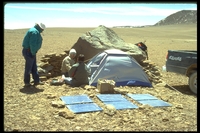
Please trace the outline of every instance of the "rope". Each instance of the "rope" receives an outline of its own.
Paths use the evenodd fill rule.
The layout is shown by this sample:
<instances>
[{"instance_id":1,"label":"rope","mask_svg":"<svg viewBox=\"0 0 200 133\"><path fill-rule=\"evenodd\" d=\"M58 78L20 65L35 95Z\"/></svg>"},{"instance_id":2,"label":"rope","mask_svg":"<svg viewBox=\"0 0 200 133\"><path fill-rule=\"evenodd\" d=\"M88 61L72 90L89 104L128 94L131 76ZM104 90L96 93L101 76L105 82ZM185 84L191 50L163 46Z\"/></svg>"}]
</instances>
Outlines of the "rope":
<instances>
[{"instance_id":1,"label":"rope","mask_svg":"<svg viewBox=\"0 0 200 133\"><path fill-rule=\"evenodd\" d=\"M176 91L181 93L181 94L183 93L179 91L173 87L168 84L166 84L166 85Z\"/></svg>"}]
</instances>

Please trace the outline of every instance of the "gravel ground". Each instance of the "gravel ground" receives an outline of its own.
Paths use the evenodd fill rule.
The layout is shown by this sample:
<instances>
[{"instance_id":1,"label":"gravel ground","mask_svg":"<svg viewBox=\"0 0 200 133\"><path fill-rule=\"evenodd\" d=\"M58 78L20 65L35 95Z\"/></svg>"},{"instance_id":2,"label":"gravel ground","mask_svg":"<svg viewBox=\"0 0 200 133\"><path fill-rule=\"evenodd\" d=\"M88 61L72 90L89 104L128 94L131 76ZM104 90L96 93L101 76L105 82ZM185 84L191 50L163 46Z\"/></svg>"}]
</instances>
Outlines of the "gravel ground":
<instances>
[{"instance_id":1,"label":"gravel ground","mask_svg":"<svg viewBox=\"0 0 200 133\"><path fill-rule=\"evenodd\" d=\"M23 84L24 60L21 53L21 45L26 29L20 30L4 30L4 131L197 131L197 97L190 90L188 86L188 78L178 74L161 71L162 75L162 80L174 88L172 88L162 85L155 85L154 88L136 87L122 87L116 88L122 92L126 92L121 94L139 107L140 108L134 109L115 110L104 105L96 96L99 93L95 87L91 87L87 89L83 87L79 87L71 88L67 85L51 86L47 80L45 85L40 85L35 88L24 88ZM128 28L113 29L117 34L127 42L131 42L134 43L145 40L148 47L149 55L149 60L155 62L160 69L165 63L165 57L168 49L180 49L197 50L197 29L196 25L188 25L187 27L183 25L184 26L158 27L151 27L127 29ZM44 54L53 52L60 53L68 49L77 41L79 36L92 29L70 28L63 29L47 29L43 35L44 43L37 55L38 63ZM97 104L102 107L103 111L75 114L73 113L64 106L54 106L51 104L55 102L60 103L60 96L71 95L77 95L80 94L86 94ZM169 107L151 107L137 103L126 96L125 93L150 94L173 105ZM158 31L153 33L152 31Z\"/></svg>"}]
</instances>

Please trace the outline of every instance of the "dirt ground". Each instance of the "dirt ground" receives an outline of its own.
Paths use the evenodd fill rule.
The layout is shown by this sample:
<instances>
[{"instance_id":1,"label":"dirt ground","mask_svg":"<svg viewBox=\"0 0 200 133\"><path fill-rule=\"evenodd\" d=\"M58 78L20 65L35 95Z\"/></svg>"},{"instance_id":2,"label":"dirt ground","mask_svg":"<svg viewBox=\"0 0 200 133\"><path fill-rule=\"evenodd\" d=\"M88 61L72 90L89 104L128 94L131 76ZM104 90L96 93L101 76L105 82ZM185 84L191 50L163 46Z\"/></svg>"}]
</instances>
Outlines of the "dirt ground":
<instances>
[{"instance_id":1,"label":"dirt ground","mask_svg":"<svg viewBox=\"0 0 200 133\"><path fill-rule=\"evenodd\" d=\"M118 87L119 90L127 93L150 94L173 105L169 107L154 107L144 106L134 103L140 107L136 109L115 110L106 107L96 96L99 93L95 87L88 89L79 87L71 88L67 85L51 86L47 81L45 85L38 86L35 88L24 88L23 80L24 66L24 60L21 53L22 48L21 44L25 33L27 29L15 30L4 30L4 131L197 131L197 97L190 90L188 86L188 78L181 75L162 71L162 67L165 63L166 54L168 49L172 49L177 50L181 49L190 50L197 50L197 24L190 25L158 26L154 27L134 28L113 28L114 31L125 41L133 44L145 40L148 47L149 59L157 64L161 71L163 80L175 89L165 86L154 85L154 88L136 87ZM47 28L43 34L43 45L37 55L37 62L39 63L42 56L53 52L60 53L71 48L72 45L77 41L80 36L88 31L95 29L93 28ZM61 96L70 95L77 95L80 94L86 94L98 105L104 109L102 111L74 114L65 107L53 106L52 102L59 102Z\"/></svg>"}]
</instances>

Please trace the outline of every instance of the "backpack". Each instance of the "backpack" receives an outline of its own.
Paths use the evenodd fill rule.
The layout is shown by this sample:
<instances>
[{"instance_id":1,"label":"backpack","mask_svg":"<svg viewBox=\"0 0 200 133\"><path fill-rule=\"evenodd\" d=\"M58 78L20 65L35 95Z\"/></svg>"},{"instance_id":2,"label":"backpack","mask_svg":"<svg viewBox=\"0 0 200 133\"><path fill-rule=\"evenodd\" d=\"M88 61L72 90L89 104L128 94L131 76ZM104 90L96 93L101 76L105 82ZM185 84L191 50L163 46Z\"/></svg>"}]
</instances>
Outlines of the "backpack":
<instances>
[{"instance_id":1,"label":"backpack","mask_svg":"<svg viewBox=\"0 0 200 133\"><path fill-rule=\"evenodd\" d=\"M146 51L147 49L147 47L143 42L139 42L139 43L134 44L139 47L141 50Z\"/></svg>"},{"instance_id":2,"label":"backpack","mask_svg":"<svg viewBox=\"0 0 200 133\"><path fill-rule=\"evenodd\" d=\"M145 44L146 43L141 42L134 44L140 48L140 49L144 51L147 57L147 61L148 60L148 56L147 47Z\"/></svg>"}]
</instances>

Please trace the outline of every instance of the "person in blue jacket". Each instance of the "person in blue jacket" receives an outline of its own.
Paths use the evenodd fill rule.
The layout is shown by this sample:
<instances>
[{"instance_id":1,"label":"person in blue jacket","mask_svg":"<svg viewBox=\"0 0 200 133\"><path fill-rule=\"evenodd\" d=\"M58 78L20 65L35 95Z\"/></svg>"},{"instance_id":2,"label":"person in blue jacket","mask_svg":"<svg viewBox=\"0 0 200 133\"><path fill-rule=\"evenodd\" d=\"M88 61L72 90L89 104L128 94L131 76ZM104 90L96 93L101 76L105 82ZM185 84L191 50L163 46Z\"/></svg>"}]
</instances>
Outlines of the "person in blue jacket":
<instances>
[{"instance_id":1,"label":"person in blue jacket","mask_svg":"<svg viewBox=\"0 0 200 133\"><path fill-rule=\"evenodd\" d=\"M22 54L25 60L24 80L25 87L31 86L30 81L30 74L32 74L32 77L34 81L34 85L43 85L44 83L40 81L38 72L37 68L36 59L36 54L40 48L41 48L43 39L41 35L41 34L44 30L47 27L42 23L36 23L34 27L30 28L26 33L23 40L22 45L23 49L22 50Z\"/></svg>"}]
</instances>

